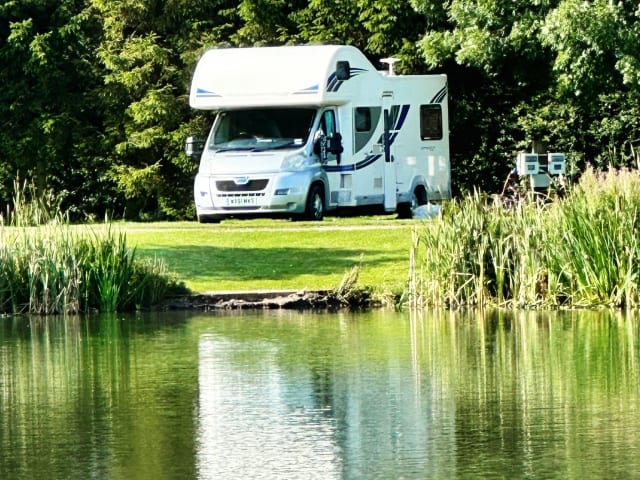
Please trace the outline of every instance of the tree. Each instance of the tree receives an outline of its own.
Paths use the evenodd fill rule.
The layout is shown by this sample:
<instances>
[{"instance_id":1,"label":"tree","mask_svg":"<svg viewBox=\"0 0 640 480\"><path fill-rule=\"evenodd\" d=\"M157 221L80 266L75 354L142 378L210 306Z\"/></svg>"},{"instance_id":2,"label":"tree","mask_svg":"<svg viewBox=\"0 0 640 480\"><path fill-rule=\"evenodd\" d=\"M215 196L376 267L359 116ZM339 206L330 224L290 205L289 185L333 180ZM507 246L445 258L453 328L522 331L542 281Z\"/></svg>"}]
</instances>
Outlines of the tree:
<instances>
[{"instance_id":1,"label":"tree","mask_svg":"<svg viewBox=\"0 0 640 480\"><path fill-rule=\"evenodd\" d=\"M100 201L95 193L103 190L105 165L101 155L101 121L96 93L100 79L92 61L98 29L90 10L82 0L42 1L23 0L6 2L0 8L0 77L3 87L0 91L0 116L2 123L0 130L0 157L2 161L2 184L0 188L0 199L5 202L11 199L14 179L18 177L33 181L41 194L52 189L67 207L74 205L81 210L94 208Z\"/></svg>"},{"instance_id":2,"label":"tree","mask_svg":"<svg viewBox=\"0 0 640 480\"><path fill-rule=\"evenodd\" d=\"M469 187L477 185L465 179L483 177L480 186L490 190L498 190L500 173L505 174L513 165L516 150L529 150L532 140L542 141L548 149L568 152L573 165L579 167L586 161L602 165L638 159L638 53L638 7L629 2L561 0L539 0L530 3L501 0L453 0L445 4L428 0L414 0L414 8L425 15L430 27L419 44L428 66L444 68L449 73L452 110L452 152L454 159L455 182Z\"/></svg>"},{"instance_id":3,"label":"tree","mask_svg":"<svg viewBox=\"0 0 640 480\"><path fill-rule=\"evenodd\" d=\"M107 140L112 149L113 167L109 174L127 201L126 216L130 218L151 217L179 218L188 215L192 205L192 184L196 166L186 158L183 152L184 139L190 131L192 122L199 122L188 107L188 85L195 61L205 45L214 45L229 36L234 29L232 3L214 0L202 1L163 2L131 0L91 0L103 20L104 36L96 53L104 69L105 87L102 94L105 106L105 127Z\"/></svg>"},{"instance_id":4,"label":"tree","mask_svg":"<svg viewBox=\"0 0 640 480\"><path fill-rule=\"evenodd\" d=\"M269 0L240 0L237 10L242 25L229 39L237 46L279 45L290 42L295 29L295 24L291 17L293 13L300 9L306 2L301 1Z\"/></svg>"},{"instance_id":5,"label":"tree","mask_svg":"<svg viewBox=\"0 0 640 480\"><path fill-rule=\"evenodd\" d=\"M378 0L374 2L363 0L346 0L339 3L325 0L310 0L306 6L293 14L298 30L296 37L297 42L350 44L359 47L376 65L380 57L395 56L400 58L399 72L419 73L424 70L424 64L415 61L418 56L415 44L424 29L424 23L421 16L416 13L408 1Z\"/></svg>"},{"instance_id":6,"label":"tree","mask_svg":"<svg viewBox=\"0 0 640 480\"><path fill-rule=\"evenodd\" d=\"M604 0L596 0L587 3L574 0L563 0L547 17L541 33L541 42L553 52L553 70L555 77L553 101L558 105L565 105L565 118L561 117L562 122L574 128L565 133L573 142L573 147L584 161L601 166L626 164L630 158L637 164L640 135L640 65L639 58L640 8L628 2L615 3ZM625 156L625 150L632 154Z\"/></svg>"},{"instance_id":7,"label":"tree","mask_svg":"<svg viewBox=\"0 0 640 480\"><path fill-rule=\"evenodd\" d=\"M532 141L537 139L538 132L526 131L519 123L519 119L524 113L542 106L536 103L549 87L551 72L549 49L542 46L538 38L541 25L551 7L550 2L540 1L530 3L507 0L454 0L445 4L428 0L414 0L414 7L425 15L430 28L419 43L425 62L433 68L442 67L449 76L451 111L451 143L454 183L461 186L463 190L478 187L488 190L498 190L507 174L515 164L515 154L518 150L529 149Z\"/></svg>"}]
</instances>

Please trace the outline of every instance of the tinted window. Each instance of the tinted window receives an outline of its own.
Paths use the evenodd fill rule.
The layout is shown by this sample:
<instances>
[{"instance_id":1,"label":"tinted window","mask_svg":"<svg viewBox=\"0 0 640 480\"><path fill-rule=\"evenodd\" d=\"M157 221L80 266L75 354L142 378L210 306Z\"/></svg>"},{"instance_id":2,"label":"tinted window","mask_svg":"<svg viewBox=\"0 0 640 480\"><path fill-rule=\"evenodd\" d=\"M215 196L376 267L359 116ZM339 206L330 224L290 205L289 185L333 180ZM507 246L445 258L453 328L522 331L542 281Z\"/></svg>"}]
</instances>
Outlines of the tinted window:
<instances>
[{"instance_id":1,"label":"tinted window","mask_svg":"<svg viewBox=\"0 0 640 480\"><path fill-rule=\"evenodd\" d=\"M432 104L428 105L421 105L420 110L420 134L422 140L438 140L443 138L442 115L441 105L436 104Z\"/></svg>"},{"instance_id":2,"label":"tinted window","mask_svg":"<svg viewBox=\"0 0 640 480\"><path fill-rule=\"evenodd\" d=\"M355 127L357 132L367 132L371 130L371 112L370 108L366 107L357 107L355 110Z\"/></svg>"}]
</instances>

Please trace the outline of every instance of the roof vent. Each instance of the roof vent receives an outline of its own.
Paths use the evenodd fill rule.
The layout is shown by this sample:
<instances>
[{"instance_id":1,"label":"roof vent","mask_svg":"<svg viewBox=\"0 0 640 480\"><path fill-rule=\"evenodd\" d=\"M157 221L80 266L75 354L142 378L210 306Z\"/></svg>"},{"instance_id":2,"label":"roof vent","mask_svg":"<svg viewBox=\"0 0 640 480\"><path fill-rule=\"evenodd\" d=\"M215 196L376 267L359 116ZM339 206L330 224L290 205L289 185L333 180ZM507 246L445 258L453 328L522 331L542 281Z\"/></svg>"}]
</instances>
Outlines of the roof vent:
<instances>
[{"instance_id":1,"label":"roof vent","mask_svg":"<svg viewBox=\"0 0 640 480\"><path fill-rule=\"evenodd\" d=\"M401 60L399 59L394 57L390 57L388 58L384 58L380 60L383 63L388 64L388 74L389 76L393 76L395 75L394 68L394 64L399 61Z\"/></svg>"}]
</instances>

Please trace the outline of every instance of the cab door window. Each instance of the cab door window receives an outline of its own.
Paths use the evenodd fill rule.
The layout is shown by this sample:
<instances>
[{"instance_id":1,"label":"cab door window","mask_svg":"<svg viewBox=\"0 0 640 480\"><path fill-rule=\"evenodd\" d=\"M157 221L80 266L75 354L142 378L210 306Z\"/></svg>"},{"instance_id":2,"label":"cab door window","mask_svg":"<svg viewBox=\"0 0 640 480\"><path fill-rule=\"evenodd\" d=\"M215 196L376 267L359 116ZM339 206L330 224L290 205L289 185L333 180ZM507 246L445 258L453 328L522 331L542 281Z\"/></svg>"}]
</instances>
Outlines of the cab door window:
<instances>
[{"instance_id":1,"label":"cab door window","mask_svg":"<svg viewBox=\"0 0 640 480\"><path fill-rule=\"evenodd\" d=\"M321 116L314 146L314 152L322 157L322 143L324 140L326 148L327 139L333 136L338 132L334 110L325 110ZM325 149L326 161L338 161L338 156Z\"/></svg>"},{"instance_id":2,"label":"cab door window","mask_svg":"<svg viewBox=\"0 0 640 480\"><path fill-rule=\"evenodd\" d=\"M321 124L320 128L322 129L325 135L329 135L336 132L335 115L333 110L327 110L323 112L321 120Z\"/></svg>"}]
</instances>

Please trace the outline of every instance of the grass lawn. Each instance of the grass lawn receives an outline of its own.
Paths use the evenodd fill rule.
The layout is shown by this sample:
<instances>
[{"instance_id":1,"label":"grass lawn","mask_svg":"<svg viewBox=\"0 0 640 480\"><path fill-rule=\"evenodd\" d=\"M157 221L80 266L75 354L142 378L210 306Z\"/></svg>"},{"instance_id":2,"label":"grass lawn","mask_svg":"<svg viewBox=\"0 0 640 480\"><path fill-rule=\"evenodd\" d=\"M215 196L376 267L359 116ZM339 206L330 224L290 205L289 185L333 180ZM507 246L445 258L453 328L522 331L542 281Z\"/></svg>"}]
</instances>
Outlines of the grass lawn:
<instances>
[{"instance_id":1,"label":"grass lawn","mask_svg":"<svg viewBox=\"0 0 640 480\"><path fill-rule=\"evenodd\" d=\"M192 290L197 292L272 289L318 290L337 287L346 271L359 264L360 268L359 286L371 286L380 292L402 293L407 281L412 228L420 225L420 221L401 221L392 216L368 217L328 217L322 222L294 222L287 220L258 219L252 220L227 220L219 224L200 224L196 222L136 223L115 224L116 228L125 232L128 245L136 248L138 256L154 256L164 259L171 271Z\"/></svg>"}]
</instances>

